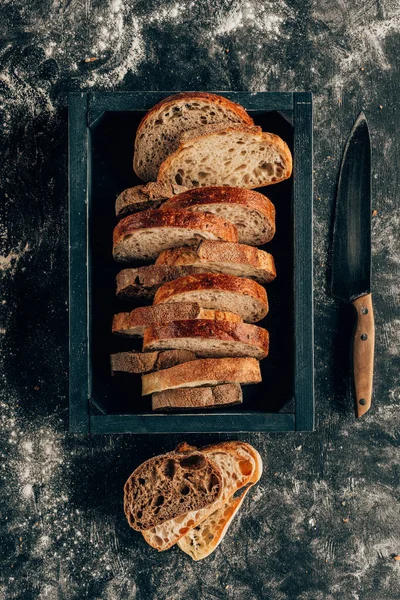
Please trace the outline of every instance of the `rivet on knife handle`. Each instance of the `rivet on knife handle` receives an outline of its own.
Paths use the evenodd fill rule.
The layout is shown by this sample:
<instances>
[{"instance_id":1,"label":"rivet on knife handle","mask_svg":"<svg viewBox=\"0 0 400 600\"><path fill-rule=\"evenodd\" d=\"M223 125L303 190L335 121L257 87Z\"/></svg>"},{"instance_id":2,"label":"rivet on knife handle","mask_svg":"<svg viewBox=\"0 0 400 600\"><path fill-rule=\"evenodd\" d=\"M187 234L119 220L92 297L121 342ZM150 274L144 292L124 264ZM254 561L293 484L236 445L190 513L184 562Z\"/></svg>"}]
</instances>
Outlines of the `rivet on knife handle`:
<instances>
[{"instance_id":1,"label":"rivet on knife handle","mask_svg":"<svg viewBox=\"0 0 400 600\"><path fill-rule=\"evenodd\" d=\"M371 405L373 381L374 355L374 344L375 334L372 298L371 294L367 294L353 301L353 305L357 312L357 322L354 335L353 354L353 364L355 388L356 417L360 417L368 411Z\"/></svg>"}]
</instances>

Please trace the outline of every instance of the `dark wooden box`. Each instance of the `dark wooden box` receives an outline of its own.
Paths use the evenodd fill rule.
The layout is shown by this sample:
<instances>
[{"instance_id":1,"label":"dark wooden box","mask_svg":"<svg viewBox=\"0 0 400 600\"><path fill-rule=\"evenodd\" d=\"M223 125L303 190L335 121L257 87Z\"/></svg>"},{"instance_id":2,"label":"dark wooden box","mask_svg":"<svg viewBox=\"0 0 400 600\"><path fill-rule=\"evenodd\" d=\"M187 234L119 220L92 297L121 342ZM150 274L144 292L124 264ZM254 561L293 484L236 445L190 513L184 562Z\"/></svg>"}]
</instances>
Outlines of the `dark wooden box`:
<instances>
[{"instance_id":1,"label":"dark wooden box","mask_svg":"<svg viewBox=\"0 0 400 600\"><path fill-rule=\"evenodd\" d=\"M243 105L262 129L278 134L290 145L294 159L294 171L291 180L261 190L274 202L277 212L277 235L265 248L275 256L278 278L267 287L271 310L262 324L271 332L271 355L262 361L263 384L244 387L244 403L224 410L171 414L151 414L150 397L142 398L140 377L131 375L111 376L109 358L110 352L137 347L133 342L111 336L112 314L129 308L115 298L115 274L125 265L119 265L112 260L112 233L116 220L114 210L115 197L124 189L139 183L132 169L133 143L137 126L144 113L156 103L173 92L108 92L102 93L71 93L69 99L69 144L70 344L70 431L76 433L160 433L286 431L311 431L314 427L313 344L313 258L312 237L313 171L312 148L312 97L310 93L277 93L217 92Z\"/></svg>"}]
</instances>

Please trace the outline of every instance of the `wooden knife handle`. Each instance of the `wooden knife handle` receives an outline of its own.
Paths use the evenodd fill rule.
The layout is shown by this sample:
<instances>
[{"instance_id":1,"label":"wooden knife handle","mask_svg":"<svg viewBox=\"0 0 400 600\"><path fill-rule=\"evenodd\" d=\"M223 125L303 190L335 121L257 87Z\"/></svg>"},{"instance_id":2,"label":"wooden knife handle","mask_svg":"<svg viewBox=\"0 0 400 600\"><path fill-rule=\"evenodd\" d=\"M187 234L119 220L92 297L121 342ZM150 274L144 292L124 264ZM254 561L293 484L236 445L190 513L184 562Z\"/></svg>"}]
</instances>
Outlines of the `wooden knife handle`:
<instances>
[{"instance_id":1,"label":"wooden knife handle","mask_svg":"<svg viewBox=\"0 0 400 600\"><path fill-rule=\"evenodd\" d=\"M354 335L353 352L353 365L355 389L356 416L360 417L368 411L371 405L373 381L374 355L375 330L372 300L372 294L367 294L357 299L352 303L357 312L357 322Z\"/></svg>"}]
</instances>

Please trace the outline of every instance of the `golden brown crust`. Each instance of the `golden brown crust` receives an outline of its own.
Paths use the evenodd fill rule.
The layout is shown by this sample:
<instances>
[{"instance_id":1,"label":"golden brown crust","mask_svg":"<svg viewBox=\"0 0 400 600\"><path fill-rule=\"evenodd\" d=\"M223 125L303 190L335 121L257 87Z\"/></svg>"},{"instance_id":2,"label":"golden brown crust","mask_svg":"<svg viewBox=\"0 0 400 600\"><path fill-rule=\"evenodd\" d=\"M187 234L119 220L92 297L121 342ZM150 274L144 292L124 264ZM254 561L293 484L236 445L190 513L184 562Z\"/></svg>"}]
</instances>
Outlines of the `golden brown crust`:
<instances>
[{"instance_id":1,"label":"golden brown crust","mask_svg":"<svg viewBox=\"0 0 400 600\"><path fill-rule=\"evenodd\" d=\"M268 307L268 303L266 291L261 285L254 281L246 278L238 277L231 275L206 273L200 274L189 275L172 281L165 284L158 289L155 295L153 304L167 302L171 297L188 292L202 290L219 290L251 296Z\"/></svg>"},{"instance_id":2,"label":"golden brown crust","mask_svg":"<svg viewBox=\"0 0 400 600\"><path fill-rule=\"evenodd\" d=\"M200 359L180 365L155 373L150 373L142 376L142 395L147 395L152 393L180 387L193 387L187 384L193 382L205 382L214 381L218 383L205 383L205 385L216 385L219 383L239 383L244 384L257 383L261 382L261 375L259 361L253 358L211 358L209 359Z\"/></svg>"},{"instance_id":3,"label":"golden brown crust","mask_svg":"<svg viewBox=\"0 0 400 600\"><path fill-rule=\"evenodd\" d=\"M156 265L161 266L189 266L209 268L211 272L218 270L225 272L221 269L226 268L227 275L230 268L243 267L243 274L235 273L238 275L248 277L254 279L260 283L268 283L276 278L276 269L274 260L272 255L255 247L244 244L207 240L203 240L195 246L184 246L163 251L156 260Z\"/></svg>"},{"instance_id":4,"label":"golden brown crust","mask_svg":"<svg viewBox=\"0 0 400 600\"><path fill-rule=\"evenodd\" d=\"M222 311L201 308L199 304L194 302L183 302L181 303L169 303L143 307L139 307L128 313L118 313L114 315L112 326L112 333L119 335L134 336L142 336L145 328L159 323L168 323L172 321L188 319L205 319L238 323L243 322L240 316L228 311Z\"/></svg>"},{"instance_id":5,"label":"golden brown crust","mask_svg":"<svg viewBox=\"0 0 400 600\"><path fill-rule=\"evenodd\" d=\"M143 127L155 112L174 104L178 100L194 100L197 98L213 103L219 104L225 108L229 109L240 118L248 125L253 125L254 121L242 106L222 96L205 92L199 92L193 91L191 92L181 92L170 96L162 100L152 107L143 117L139 124L136 135L139 136Z\"/></svg>"},{"instance_id":6,"label":"golden brown crust","mask_svg":"<svg viewBox=\"0 0 400 600\"><path fill-rule=\"evenodd\" d=\"M122 219L116 226L113 233L113 241L114 249L128 235L132 235L136 231L144 229L151 229L159 227L168 228L172 227L193 230L205 230L224 240L236 242L238 238L236 227L230 223L214 215L208 214L193 213L185 210L160 210L154 209L132 214Z\"/></svg>"},{"instance_id":7,"label":"golden brown crust","mask_svg":"<svg viewBox=\"0 0 400 600\"><path fill-rule=\"evenodd\" d=\"M147 351L157 349L157 343L168 340L172 343L174 339L187 338L194 339L205 339L210 340L210 346L216 341L229 342L234 344L241 343L247 345L250 356L250 351L256 352L256 358L260 360L268 355L269 345L269 336L268 331L255 325L240 323L232 323L228 321L213 321L202 319L186 320L176 321L163 325L154 325L145 329L143 343L143 351ZM205 355L192 348L199 355Z\"/></svg>"},{"instance_id":8,"label":"golden brown crust","mask_svg":"<svg viewBox=\"0 0 400 600\"><path fill-rule=\"evenodd\" d=\"M267 235L260 242L265 243L271 240L275 233L275 207L271 201L265 196L258 192L244 188L235 188L223 186L211 186L202 188L194 188L169 199L162 205L161 210L169 209L173 208L178 209L196 210L196 206L215 204L238 205L250 210L260 213L269 224Z\"/></svg>"}]
</instances>

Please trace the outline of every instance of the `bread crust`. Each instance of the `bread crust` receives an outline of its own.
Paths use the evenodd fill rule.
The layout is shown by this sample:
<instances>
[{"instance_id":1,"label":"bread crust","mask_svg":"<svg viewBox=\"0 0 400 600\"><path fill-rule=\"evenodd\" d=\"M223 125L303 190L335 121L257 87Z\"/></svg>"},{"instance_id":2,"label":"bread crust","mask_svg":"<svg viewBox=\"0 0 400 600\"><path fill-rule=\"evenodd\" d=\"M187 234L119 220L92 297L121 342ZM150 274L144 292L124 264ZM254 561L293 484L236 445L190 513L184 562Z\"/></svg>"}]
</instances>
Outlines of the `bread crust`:
<instances>
[{"instance_id":1,"label":"bread crust","mask_svg":"<svg viewBox=\"0 0 400 600\"><path fill-rule=\"evenodd\" d=\"M178 228L196 231L206 231L213 234L218 238L227 241L237 242L238 238L237 230L235 226L220 218L210 214L195 213L183 210L173 210L175 209L163 210L151 209L144 211L129 215L121 220L114 229L113 236L113 251L115 256L118 245L123 242L125 237L143 229L166 228Z\"/></svg>"},{"instance_id":2,"label":"bread crust","mask_svg":"<svg viewBox=\"0 0 400 600\"><path fill-rule=\"evenodd\" d=\"M169 282L161 286L157 291L154 298L153 304L157 304L170 301L175 296L189 292L195 291L214 290L220 290L226 292L231 292L246 296L250 296L264 306L267 315L268 310L268 302L266 290L261 285L254 281L243 277L238 277L230 275L207 273L189 275Z\"/></svg>"},{"instance_id":3,"label":"bread crust","mask_svg":"<svg viewBox=\"0 0 400 600\"><path fill-rule=\"evenodd\" d=\"M241 343L247 346L248 356L255 356L259 361L268 355L269 347L269 336L268 331L258 326L245 323L233 323L226 321L214 321L200 319L196 320L188 320L174 321L164 325L160 324L145 328L143 343L143 352L157 349L158 344L170 340L173 345L173 340L186 339L192 339L195 345L195 340L203 339L210 341L211 346L215 340L233 344ZM205 351L193 348L193 351L199 356L206 356ZM218 356L226 356L229 354L223 354L224 348ZM243 356L237 352L235 356ZM230 352L225 346L225 352ZM214 354L207 354L211 356Z\"/></svg>"},{"instance_id":4,"label":"bread crust","mask_svg":"<svg viewBox=\"0 0 400 600\"><path fill-rule=\"evenodd\" d=\"M147 112L141 120L137 129L137 137L141 134L143 128L146 124L160 109L164 109L172 105L179 100L195 100L196 98L220 105L231 110L248 125L253 125L254 121L242 106L222 96L206 92L190 91L192 92L181 92L167 97L156 104Z\"/></svg>"},{"instance_id":5,"label":"bread crust","mask_svg":"<svg viewBox=\"0 0 400 600\"><path fill-rule=\"evenodd\" d=\"M216 263L227 263L228 268L230 264L253 268L261 271L261 273L245 275L249 278L254 279L260 283L268 283L276 278L276 269L274 260L272 255L255 247L244 244L206 240L203 240L195 246L185 246L163 251L156 260L156 265L173 266L192 266L208 268L209 265L212 272L211 264Z\"/></svg>"},{"instance_id":6,"label":"bread crust","mask_svg":"<svg viewBox=\"0 0 400 600\"><path fill-rule=\"evenodd\" d=\"M118 313L114 316L112 326L112 332L117 335L136 336L143 336L145 328L160 323L168 323L172 321L187 319L206 319L220 321L226 321L234 323L239 323L243 321L240 316L227 311L221 311L210 309L202 309L198 303L181 302L183 303L161 304L154 306L139 307L128 313Z\"/></svg>"},{"instance_id":7,"label":"bread crust","mask_svg":"<svg viewBox=\"0 0 400 600\"><path fill-rule=\"evenodd\" d=\"M253 447L246 443L242 442L229 441L207 446L200 450L215 461L215 456L221 452L231 454L235 457L237 461L246 460L242 453L252 456L254 462L254 466L249 473L247 473L234 482L230 482L228 490L225 484L220 499L216 502L197 513L190 513L183 523L190 524L190 529L192 529L201 523L217 510L234 495L237 490L256 483L261 475L262 469L262 461L260 455ZM187 533L181 533L181 531L166 543L160 539L161 545L158 545L156 538L154 536L161 532L156 528L148 531L142 532L145 539L150 545L160 551L165 550L177 543ZM194 451L198 449L196 448L184 442L176 447L176 452Z\"/></svg>"},{"instance_id":8,"label":"bread crust","mask_svg":"<svg viewBox=\"0 0 400 600\"><path fill-rule=\"evenodd\" d=\"M190 383L200 381L205 382L206 387L217 385L223 383L239 383L244 384L257 383L261 382L261 375L259 361L253 358L212 358L208 359L199 359L155 373L150 373L142 376L142 395L146 395L165 390L181 387L201 387L201 384L195 386L191 386ZM210 381L215 381L216 383L206 383Z\"/></svg>"},{"instance_id":9,"label":"bread crust","mask_svg":"<svg viewBox=\"0 0 400 600\"><path fill-rule=\"evenodd\" d=\"M176 159L185 149L194 145L200 138L216 136L226 134L233 132L239 132L248 134L258 138L260 142L264 139L266 143L274 144L277 148L278 152L284 157L286 168L284 175L277 182L269 182L269 185L273 183L277 183L290 177L292 172L292 156L289 148L286 143L277 135L262 131L261 127L237 124L229 125L223 129L208 133L199 129L197 134L192 137L182 140L177 150L168 156L161 165L158 173L157 182L164 184L169 183L168 172ZM264 183L259 185L254 186L252 188L263 187L267 184Z\"/></svg>"},{"instance_id":10,"label":"bread crust","mask_svg":"<svg viewBox=\"0 0 400 600\"><path fill-rule=\"evenodd\" d=\"M261 245L268 242L274 237L276 229L275 220L275 207L271 201L264 195L256 191L244 188L234 188L223 186L209 186L211 187L194 188L167 200L161 205L161 210L165 210L173 208L191 210L195 211L197 206L205 206L215 204L238 206L243 207L250 211L255 211L263 216L265 220L268 224L268 228L263 236L258 238L253 239L255 245ZM240 230L238 232L240 240Z\"/></svg>"}]
</instances>

